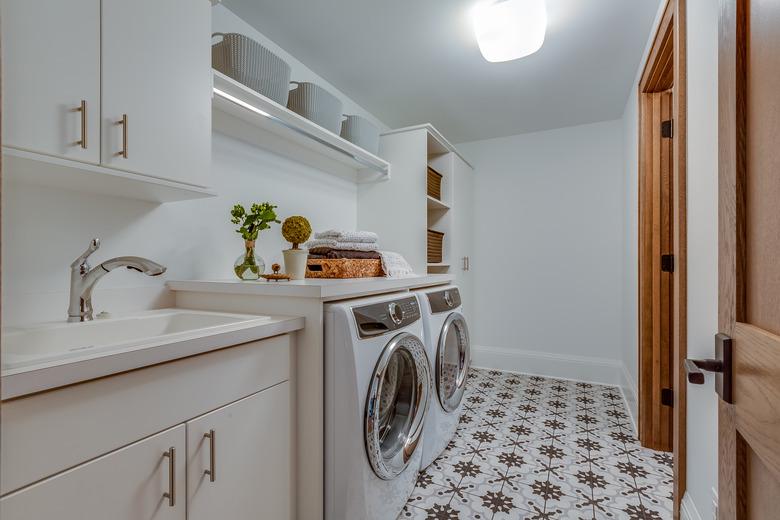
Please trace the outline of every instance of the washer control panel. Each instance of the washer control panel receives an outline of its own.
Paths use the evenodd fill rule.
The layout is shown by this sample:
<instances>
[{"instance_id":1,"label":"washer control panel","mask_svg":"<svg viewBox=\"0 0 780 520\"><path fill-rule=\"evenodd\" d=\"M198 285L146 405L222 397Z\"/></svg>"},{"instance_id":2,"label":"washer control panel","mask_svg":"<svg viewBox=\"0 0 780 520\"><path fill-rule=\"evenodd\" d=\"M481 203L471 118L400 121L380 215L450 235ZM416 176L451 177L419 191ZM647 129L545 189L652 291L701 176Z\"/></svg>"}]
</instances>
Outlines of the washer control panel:
<instances>
[{"instance_id":1,"label":"washer control panel","mask_svg":"<svg viewBox=\"0 0 780 520\"><path fill-rule=\"evenodd\" d=\"M427 295L431 309L434 314L451 311L461 306L461 298L458 288L449 288L441 291L427 293Z\"/></svg>"},{"instance_id":2,"label":"washer control panel","mask_svg":"<svg viewBox=\"0 0 780 520\"><path fill-rule=\"evenodd\" d=\"M412 324L420 319L420 311L418 302L415 296L411 296L390 301L357 307L352 309L360 338L372 337L394 331Z\"/></svg>"}]
</instances>

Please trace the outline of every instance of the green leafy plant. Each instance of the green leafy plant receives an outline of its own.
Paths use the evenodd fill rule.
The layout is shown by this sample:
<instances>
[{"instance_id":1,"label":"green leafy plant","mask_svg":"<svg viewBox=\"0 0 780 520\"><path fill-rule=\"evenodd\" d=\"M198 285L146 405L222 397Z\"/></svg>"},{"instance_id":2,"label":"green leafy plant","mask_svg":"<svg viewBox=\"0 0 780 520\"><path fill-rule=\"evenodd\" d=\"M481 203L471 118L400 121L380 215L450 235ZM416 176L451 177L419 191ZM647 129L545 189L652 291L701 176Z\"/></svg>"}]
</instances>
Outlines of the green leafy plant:
<instances>
[{"instance_id":1,"label":"green leafy plant","mask_svg":"<svg viewBox=\"0 0 780 520\"><path fill-rule=\"evenodd\" d=\"M292 244L292 249L299 249L299 245L307 241L311 235L312 229L308 220L302 216L293 216L286 218L282 225L282 234L285 239Z\"/></svg>"},{"instance_id":2,"label":"green leafy plant","mask_svg":"<svg viewBox=\"0 0 780 520\"><path fill-rule=\"evenodd\" d=\"M240 226L235 231L243 236L244 240L253 241L257 239L259 232L270 228L271 223L280 223L274 210L278 207L268 202L262 203L253 203L248 213L242 204L236 204L231 211L231 222Z\"/></svg>"}]
</instances>

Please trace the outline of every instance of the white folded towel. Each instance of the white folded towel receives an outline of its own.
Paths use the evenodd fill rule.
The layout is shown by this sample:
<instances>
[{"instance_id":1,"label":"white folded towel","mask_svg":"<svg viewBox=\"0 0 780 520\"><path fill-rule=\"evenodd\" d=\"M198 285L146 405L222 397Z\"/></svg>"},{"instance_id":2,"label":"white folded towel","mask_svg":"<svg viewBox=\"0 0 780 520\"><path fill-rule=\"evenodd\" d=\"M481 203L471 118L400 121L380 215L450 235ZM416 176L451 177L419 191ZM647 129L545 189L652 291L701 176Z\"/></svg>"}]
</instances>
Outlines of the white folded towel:
<instances>
[{"instance_id":1,"label":"white folded towel","mask_svg":"<svg viewBox=\"0 0 780 520\"><path fill-rule=\"evenodd\" d=\"M315 239L309 241L304 244L305 248L310 250L316 248L329 248L341 250L362 251L367 252L378 251L378 243L354 242L344 242L331 239Z\"/></svg>"},{"instance_id":2,"label":"white folded towel","mask_svg":"<svg viewBox=\"0 0 780 520\"><path fill-rule=\"evenodd\" d=\"M334 230L332 229L321 232L315 233L315 239L334 239L340 242L345 242L374 243L378 242L378 236L376 233L368 231L354 231Z\"/></svg>"},{"instance_id":3,"label":"white folded towel","mask_svg":"<svg viewBox=\"0 0 780 520\"><path fill-rule=\"evenodd\" d=\"M382 268L388 278L406 278L415 276L411 266L401 254L389 251L379 251L381 258Z\"/></svg>"},{"instance_id":4,"label":"white folded towel","mask_svg":"<svg viewBox=\"0 0 780 520\"><path fill-rule=\"evenodd\" d=\"M315 239L307 241L304 245L304 248L308 249L319 248L335 248L338 242L334 239L324 239Z\"/></svg>"}]
</instances>

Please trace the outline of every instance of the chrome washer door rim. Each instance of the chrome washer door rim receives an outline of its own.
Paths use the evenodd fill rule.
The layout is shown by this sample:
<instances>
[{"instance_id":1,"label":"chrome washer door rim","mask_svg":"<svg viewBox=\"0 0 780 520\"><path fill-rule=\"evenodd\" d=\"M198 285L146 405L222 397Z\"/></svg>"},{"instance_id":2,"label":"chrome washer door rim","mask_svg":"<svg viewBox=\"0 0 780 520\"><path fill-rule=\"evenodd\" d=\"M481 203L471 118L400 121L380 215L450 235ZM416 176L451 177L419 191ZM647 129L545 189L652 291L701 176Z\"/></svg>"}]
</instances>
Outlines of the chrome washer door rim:
<instances>
[{"instance_id":1,"label":"chrome washer door rim","mask_svg":"<svg viewBox=\"0 0 780 520\"><path fill-rule=\"evenodd\" d=\"M431 379L427 357L422 341L417 337L409 333L401 333L393 338L384 349L376 365L369 387L365 408L364 435L366 452L373 471L380 479L387 480L395 478L407 467L420 442L425 417L429 406ZM391 359L401 351L411 359L414 369L413 396L409 413L410 419L408 427L404 429L404 435L399 449L388 456L383 452L383 416L380 409L380 402L382 395L382 386L391 363Z\"/></svg>"},{"instance_id":2,"label":"chrome washer door rim","mask_svg":"<svg viewBox=\"0 0 780 520\"><path fill-rule=\"evenodd\" d=\"M464 316L457 312L453 312L447 317L440 333L436 359L436 384L438 398L442 408L448 413L456 410L461 403L465 390L467 377L470 365L470 341L468 327ZM455 381L455 389L448 396L448 391L443 384L445 357L447 350L447 339L451 328L454 328L458 338L458 372Z\"/></svg>"}]
</instances>

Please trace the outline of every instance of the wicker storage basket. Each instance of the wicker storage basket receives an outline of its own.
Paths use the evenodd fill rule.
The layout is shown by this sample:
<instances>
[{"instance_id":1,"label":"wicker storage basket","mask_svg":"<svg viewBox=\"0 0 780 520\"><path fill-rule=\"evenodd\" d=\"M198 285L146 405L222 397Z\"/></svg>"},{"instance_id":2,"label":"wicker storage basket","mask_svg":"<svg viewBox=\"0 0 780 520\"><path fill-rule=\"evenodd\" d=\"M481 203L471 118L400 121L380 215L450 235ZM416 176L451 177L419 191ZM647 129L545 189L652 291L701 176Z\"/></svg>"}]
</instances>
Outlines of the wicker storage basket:
<instances>
[{"instance_id":1,"label":"wicker storage basket","mask_svg":"<svg viewBox=\"0 0 780 520\"><path fill-rule=\"evenodd\" d=\"M429 229L427 232L427 259L428 263L443 263L443 245L444 233Z\"/></svg>"},{"instance_id":2,"label":"wicker storage basket","mask_svg":"<svg viewBox=\"0 0 780 520\"><path fill-rule=\"evenodd\" d=\"M379 129L366 119L362 117L354 115L345 115L346 119L341 124L341 137L353 143L367 151L373 154L378 154L380 137Z\"/></svg>"},{"instance_id":3,"label":"wicker storage basket","mask_svg":"<svg viewBox=\"0 0 780 520\"><path fill-rule=\"evenodd\" d=\"M339 99L323 88L313 83L292 81L291 84L295 84L296 88L289 92L287 108L320 126L338 135L341 127L342 103Z\"/></svg>"},{"instance_id":4,"label":"wicker storage basket","mask_svg":"<svg viewBox=\"0 0 780 520\"><path fill-rule=\"evenodd\" d=\"M212 46L212 67L217 70L282 105L287 106L291 69L288 64L265 47L248 37L238 33L214 33L211 37L218 36L223 40Z\"/></svg>"},{"instance_id":5,"label":"wicker storage basket","mask_svg":"<svg viewBox=\"0 0 780 520\"><path fill-rule=\"evenodd\" d=\"M332 278L336 279L372 277L381 277L385 275L382 269L381 260L377 259L308 259L307 263L306 278Z\"/></svg>"},{"instance_id":6,"label":"wicker storage basket","mask_svg":"<svg viewBox=\"0 0 780 520\"><path fill-rule=\"evenodd\" d=\"M438 200L441 200L441 190L442 178L444 177L429 166L427 170L427 194L432 197Z\"/></svg>"}]
</instances>

